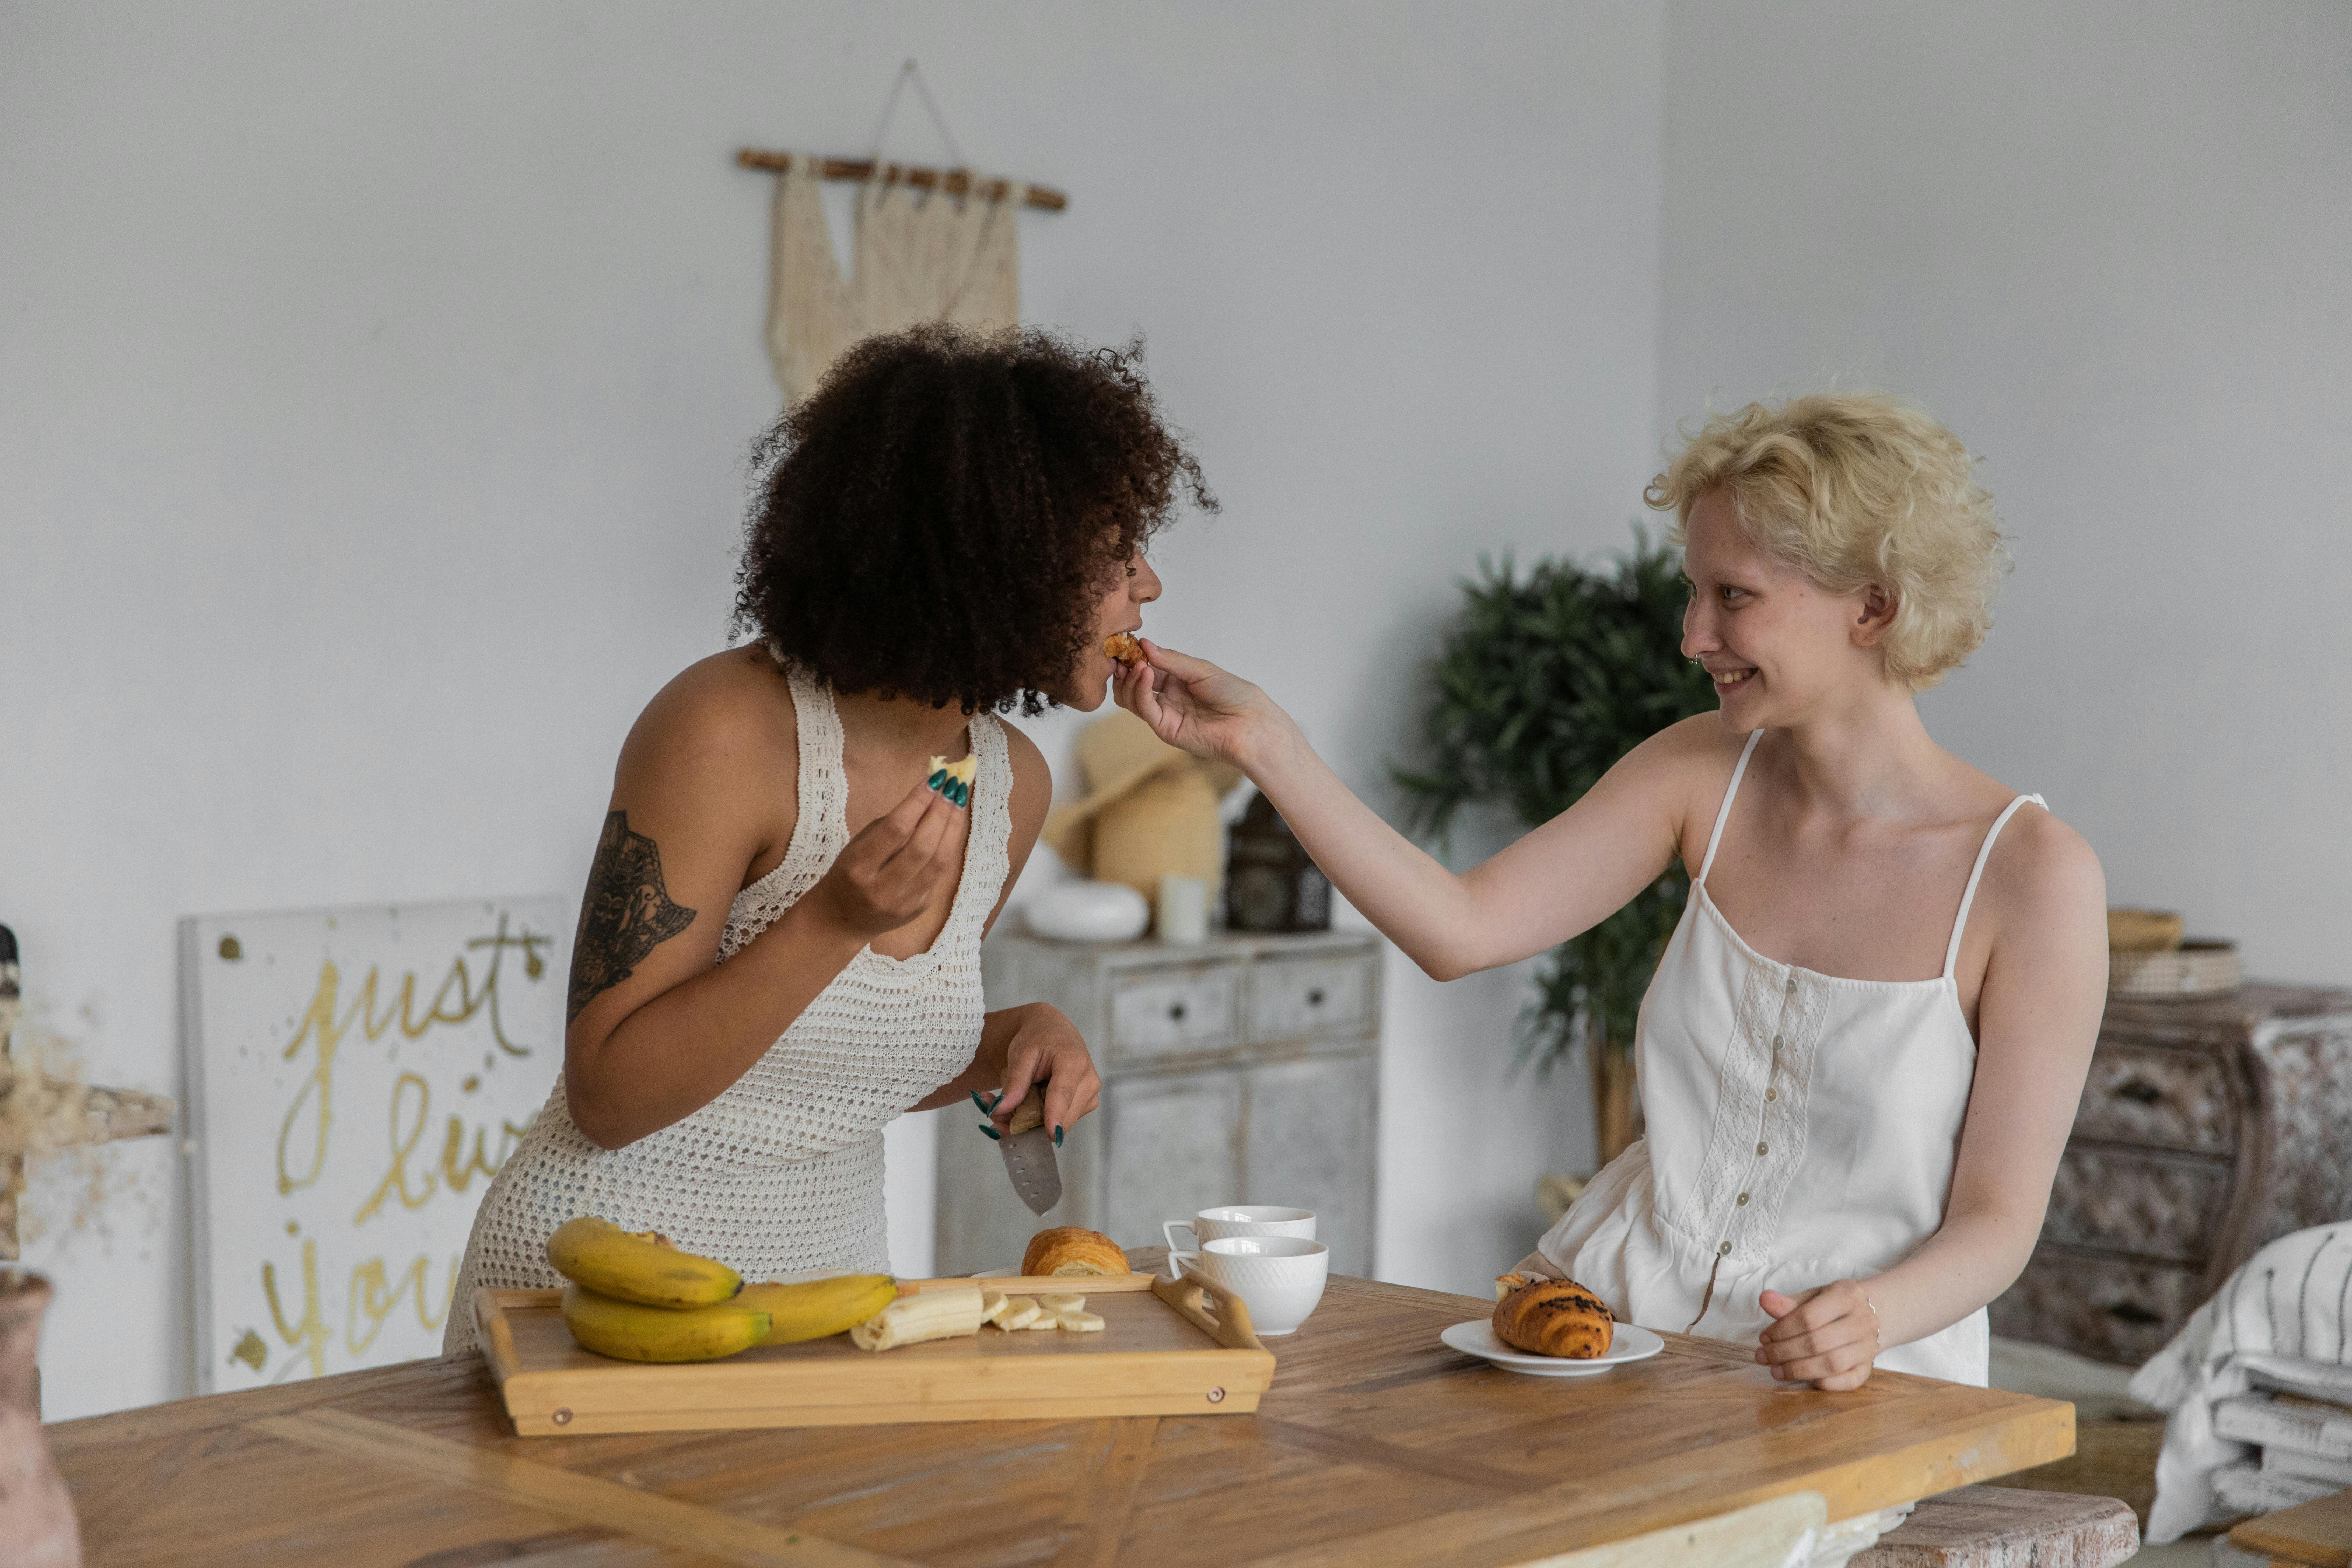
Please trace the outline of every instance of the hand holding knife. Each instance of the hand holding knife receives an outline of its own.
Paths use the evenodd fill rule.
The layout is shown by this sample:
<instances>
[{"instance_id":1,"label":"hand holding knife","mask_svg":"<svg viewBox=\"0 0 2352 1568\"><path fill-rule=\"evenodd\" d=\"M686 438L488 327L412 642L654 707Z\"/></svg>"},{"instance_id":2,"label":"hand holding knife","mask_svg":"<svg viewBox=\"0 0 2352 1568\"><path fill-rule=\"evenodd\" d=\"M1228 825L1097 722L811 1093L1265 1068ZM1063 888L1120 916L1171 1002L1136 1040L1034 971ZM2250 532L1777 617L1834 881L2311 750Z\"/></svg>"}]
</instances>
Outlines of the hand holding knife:
<instances>
[{"instance_id":1,"label":"hand holding knife","mask_svg":"<svg viewBox=\"0 0 2352 1568\"><path fill-rule=\"evenodd\" d=\"M1043 1215L1058 1202L1062 1190L1055 1152L1064 1140L1066 1126L1096 1109L1101 1086L1082 1037L1066 1016L1049 1005L1033 1005L1013 1010L1019 1018L1003 1047L1003 1088L992 1098L973 1090L972 1100L990 1119L979 1130L999 1143L1014 1189L1033 1213Z\"/></svg>"},{"instance_id":2,"label":"hand holding knife","mask_svg":"<svg viewBox=\"0 0 2352 1568\"><path fill-rule=\"evenodd\" d=\"M1015 1191L1033 1214L1043 1215L1058 1203L1062 1190L1055 1151L1061 1129L1047 1130L1045 1121L1042 1093L1033 1095L1015 1109L1009 1123L1001 1132L991 1123L982 1123L982 1131L999 1142L1007 1172ZM995 1101L984 1101L975 1090L972 1098L985 1110L992 1111Z\"/></svg>"}]
</instances>

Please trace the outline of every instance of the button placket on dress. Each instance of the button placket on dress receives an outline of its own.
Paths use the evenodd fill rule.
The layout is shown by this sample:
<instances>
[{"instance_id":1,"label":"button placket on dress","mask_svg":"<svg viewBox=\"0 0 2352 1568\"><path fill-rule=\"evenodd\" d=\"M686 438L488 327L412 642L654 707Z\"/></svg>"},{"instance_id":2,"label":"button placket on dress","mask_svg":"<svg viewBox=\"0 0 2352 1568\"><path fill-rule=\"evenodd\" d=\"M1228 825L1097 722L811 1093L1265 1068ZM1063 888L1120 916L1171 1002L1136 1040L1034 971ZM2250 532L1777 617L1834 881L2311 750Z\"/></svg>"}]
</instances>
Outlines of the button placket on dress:
<instances>
[{"instance_id":1,"label":"button placket on dress","mask_svg":"<svg viewBox=\"0 0 2352 1568\"><path fill-rule=\"evenodd\" d=\"M1763 1080L1752 1123L1724 1129L1727 1137L1749 1139L1733 1158L1738 1184L1721 1211L1721 1234L1716 1249L1717 1263L1732 1258L1756 1268L1770 1256L1780 1220L1780 1200L1792 1180L1806 1141L1802 1135L1803 1086L1808 1078L1815 996L1802 986L1793 966L1772 976L1765 995L1775 999L1754 1011L1754 1046L1762 1059Z\"/></svg>"}]
</instances>

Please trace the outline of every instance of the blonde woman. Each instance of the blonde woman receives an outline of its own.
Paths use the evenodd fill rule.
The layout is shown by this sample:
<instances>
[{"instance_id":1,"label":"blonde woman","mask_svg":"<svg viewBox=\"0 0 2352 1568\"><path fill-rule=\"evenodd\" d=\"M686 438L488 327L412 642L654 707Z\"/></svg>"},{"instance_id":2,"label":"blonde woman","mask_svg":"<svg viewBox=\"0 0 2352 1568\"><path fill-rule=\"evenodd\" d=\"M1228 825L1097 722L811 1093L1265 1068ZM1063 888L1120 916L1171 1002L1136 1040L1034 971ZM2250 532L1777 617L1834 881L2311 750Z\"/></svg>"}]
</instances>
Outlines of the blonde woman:
<instances>
[{"instance_id":1,"label":"blonde woman","mask_svg":"<svg viewBox=\"0 0 2352 1568\"><path fill-rule=\"evenodd\" d=\"M1264 691L1211 664L1146 643L1149 661L1119 678L1116 695L1174 744L1235 763L1260 784L1338 887L1428 973L1444 980L1516 961L1590 929L1679 859L1694 873L1688 903L1645 997L1635 1046L1648 1135L1612 1163L1519 1268L1583 1282L1625 1321L1749 1343L1775 1378L1833 1390L1859 1387L1877 1365L1981 1385L1989 1369L1985 1305L2019 1274L2034 1243L2103 1011L2106 956L2102 870L2088 845L2042 805L1937 745L1914 702L1981 644L2006 552L1962 444L1922 413L1885 395L1819 395L1710 419L1647 491L1652 506L1672 510L1692 592L1682 649L1713 676L1720 711L1674 724L1631 752L1576 805L1466 874L1452 872L1393 831L1349 793Z\"/></svg>"}]
</instances>

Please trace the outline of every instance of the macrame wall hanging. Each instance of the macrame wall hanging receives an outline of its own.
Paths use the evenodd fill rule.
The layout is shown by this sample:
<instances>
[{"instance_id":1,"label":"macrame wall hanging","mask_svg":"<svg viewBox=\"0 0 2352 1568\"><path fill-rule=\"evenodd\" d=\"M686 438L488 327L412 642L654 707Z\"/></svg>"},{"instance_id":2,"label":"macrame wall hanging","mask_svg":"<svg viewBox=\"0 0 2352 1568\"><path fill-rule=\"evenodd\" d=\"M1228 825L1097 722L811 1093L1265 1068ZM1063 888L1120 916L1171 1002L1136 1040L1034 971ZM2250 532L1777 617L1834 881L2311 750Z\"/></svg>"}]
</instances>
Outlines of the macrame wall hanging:
<instances>
[{"instance_id":1,"label":"macrame wall hanging","mask_svg":"<svg viewBox=\"0 0 2352 1568\"><path fill-rule=\"evenodd\" d=\"M925 321L945 321L982 330L1013 326L1019 319L1016 211L1023 206L1058 211L1068 205L1063 193L1021 182L977 177L961 155L913 60L908 60L893 85L866 159L849 159L745 149L738 163L777 174L772 219L772 290L766 342L788 405L807 396L839 353L860 338ZM952 160L946 169L887 163L879 149L902 90L911 79ZM818 189L824 179L859 181L853 208L853 265L846 279L840 272Z\"/></svg>"}]
</instances>

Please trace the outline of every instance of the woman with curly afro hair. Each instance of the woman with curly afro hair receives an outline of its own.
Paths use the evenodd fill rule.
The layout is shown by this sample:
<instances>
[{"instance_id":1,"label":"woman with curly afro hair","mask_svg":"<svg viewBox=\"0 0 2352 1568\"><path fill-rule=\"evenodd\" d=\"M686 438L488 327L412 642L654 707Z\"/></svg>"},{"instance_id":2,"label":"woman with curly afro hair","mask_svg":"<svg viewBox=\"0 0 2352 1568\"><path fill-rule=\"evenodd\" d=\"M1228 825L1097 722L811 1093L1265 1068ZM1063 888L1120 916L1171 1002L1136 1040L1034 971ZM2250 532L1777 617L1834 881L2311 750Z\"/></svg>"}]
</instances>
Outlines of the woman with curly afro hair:
<instances>
[{"instance_id":1,"label":"woman with curly afro hair","mask_svg":"<svg viewBox=\"0 0 2352 1568\"><path fill-rule=\"evenodd\" d=\"M651 700L625 742L574 942L564 1068L544 1110L484 1196L457 1289L555 1285L543 1242L565 1219L593 1214L718 1258L752 1279L817 1270L886 1271L881 1129L898 1114L975 1098L997 1135L1034 1093L1056 1136L1096 1107L1099 1082L1086 1045L1067 1018L1045 1005L983 1011L978 946L1034 847L1051 797L1041 752L998 713L1101 706L1115 668L1105 639L1135 630L1160 587L1143 549L1182 496L1214 510L1195 461L1160 419L1134 351L1088 351L1036 330L983 337L929 326L860 342L763 438L739 579L737 622L754 640L691 665ZM451 1313L448 1349L472 1346L470 1313Z\"/></svg>"}]
</instances>

